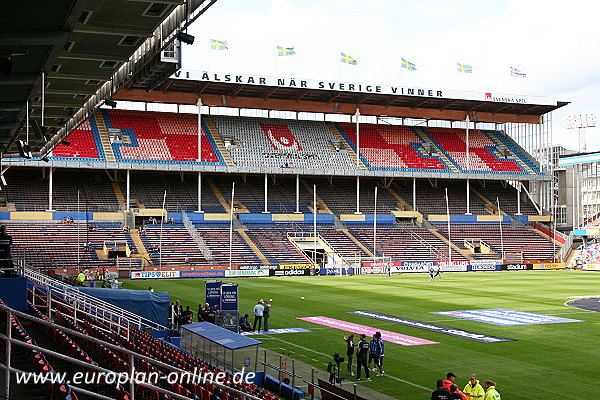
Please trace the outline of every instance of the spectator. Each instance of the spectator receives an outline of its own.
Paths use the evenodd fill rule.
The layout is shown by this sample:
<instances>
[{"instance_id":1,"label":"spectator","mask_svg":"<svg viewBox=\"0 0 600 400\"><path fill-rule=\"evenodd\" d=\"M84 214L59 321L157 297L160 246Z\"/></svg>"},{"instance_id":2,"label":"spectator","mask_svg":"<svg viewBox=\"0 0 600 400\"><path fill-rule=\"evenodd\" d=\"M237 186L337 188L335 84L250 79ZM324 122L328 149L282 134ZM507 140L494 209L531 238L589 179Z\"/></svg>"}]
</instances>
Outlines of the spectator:
<instances>
[{"instance_id":1,"label":"spectator","mask_svg":"<svg viewBox=\"0 0 600 400\"><path fill-rule=\"evenodd\" d=\"M155 292L153 288L150 286L148 289L149 292L154 293Z\"/></svg>"},{"instance_id":2,"label":"spectator","mask_svg":"<svg viewBox=\"0 0 600 400\"><path fill-rule=\"evenodd\" d=\"M459 390L458 386L454 383L450 385L450 389L451 399L462 400L467 400L467 398L465 394Z\"/></svg>"},{"instance_id":3,"label":"spectator","mask_svg":"<svg viewBox=\"0 0 600 400\"><path fill-rule=\"evenodd\" d=\"M484 400L501 400L501 395L497 392L496 388L496 384L495 382L490 380L486 380L484 383L484 387L486 390Z\"/></svg>"},{"instance_id":4,"label":"spectator","mask_svg":"<svg viewBox=\"0 0 600 400\"><path fill-rule=\"evenodd\" d=\"M215 325L217 313L215 309L209 307L206 311L205 313L206 317L206 321L211 323ZM219 307L215 305L215 307L216 307L218 308Z\"/></svg>"},{"instance_id":5,"label":"spectator","mask_svg":"<svg viewBox=\"0 0 600 400\"><path fill-rule=\"evenodd\" d=\"M354 374L352 370L352 368L354 353L356 345L354 342L354 334L350 334L349 336L344 337L345 343L346 341L347 350L346 354L348 359L347 369L348 371L348 375L353 376L354 376Z\"/></svg>"},{"instance_id":6,"label":"spectator","mask_svg":"<svg viewBox=\"0 0 600 400\"><path fill-rule=\"evenodd\" d=\"M211 310L209 303L205 303L205 305L203 309L202 310L202 318L203 320L208 322L208 314Z\"/></svg>"},{"instance_id":7,"label":"spectator","mask_svg":"<svg viewBox=\"0 0 600 400\"><path fill-rule=\"evenodd\" d=\"M263 306L264 307L263 314L263 319L264 331L268 331L269 329L268 321L270 317L270 311L271 305L266 301L264 301Z\"/></svg>"},{"instance_id":8,"label":"spectator","mask_svg":"<svg viewBox=\"0 0 600 400\"><path fill-rule=\"evenodd\" d=\"M83 271L80 271L77 275L77 282L79 286L84 286L84 283L86 279L85 275Z\"/></svg>"},{"instance_id":9,"label":"spectator","mask_svg":"<svg viewBox=\"0 0 600 400\"><path fill-rule=\"evenodd\" d=\"M179 300L176 300L173 310L172 319L174 325L177 325L179 322L181 315L183 312L183 308L181 305Z\"/></svg>"},{"instance_id":10,"label":"spectator","mask_svg":"<svg viewBox=\"0 0 600 400\"><path fill-rule=\"evenodd\" d=\"M365 341L366 337L365 333L360 335L360 340L357 347L357 380L361 380L361 368L364 368L366 379L370 381L370 374L369 369L367 363L367 359L369 352L369 343Z\"/></svg>"},{"instance_id":11,"label":"spectator","mask_svg":"<svg viewBox=\"0 0 600 400\"><path fill-rule=\"evenodd\" d=\"M258 331L259 333L261 329L261 325L264 311L263 301L261 298L255 306L253 310L254 318L253 327L252 331L256 331L256 327L258 323Z\"/></svg>"},{"instance_id":12,"label":"spectator","mask_svg":"<svg viewBox=\"0 0 600 400\"><path fill-rule=\"evenodd\" d=\"M252 328L250 324L248 319L249 315L246 313L240 318L239 322L240 330L243 332L248 332L252 330Z\"/></svg>"},{"instance_id":13,"label":"spectator","mask_svg":"<svg viewBox=\"0 0 600 400\"><path fill-rule=\"evenodd\" d=\"M189 306L186 306L186 310L182 312L179 319L179 323L180 327L182 325L189 324L193 322L193 312L191 311Z\"/></svg>"},{"instance_id":14,"label":"spectator","mask_svg":"<svg viewBox=\"0 0 600 400\"><path fill-rule=\"evenodd\" d=\"M199 304L197 314L197 318L198 322L202 322L204 321L203 314L203 305L201 304Z\"/></svg>"},{"instance_id":15,"label":"spectator","mask_svg":"<svg viewBox=\"0 0 600 400\"><path fill-rule=\"evenodd\" d=\"M471 400L480 400L484 399L484 395L485 395L483 387L480 384L476 377L476 374L472 374L470 377L470 380L466 385L463 391L467 398Z\"/></svg>"},{"instance_id":16,"label":"spectator","mask_svg":"<svg viewBox=\"0 0 600 400\"><path fill-rule=\"evenodd\" d=\"M442 379L438 379L436 383L437 387L435 391L433 391L431 396L431 400L450 400L451 398L450 392L443 386L443 381Z\"/></svg>"},{"instance_id":17,"label":"spectator","mask_svg":"<svg viewBox=\"0 0 600 400\"><path fill-rule=\"evenodd\" d=\"M447 373L447 377L443 382L443 386L448 390L450 390L450 386L454 383L456 376L456 375L451 372L449 372Z\"/></svg>"},{"instance_id":18,"label":"spectator","mask_svg":"<svg viewBox=\"0 0 600 400\"><path fill-rule=\"evenodd\" d=\"M13 242L12 237L6 233L7 228L5 224L0 227L0 269L4 269L4 276L8 278L12 276L13 272L10 268L13 268L13 263L11 253L11 249Z\"/></svg>"}]
</instances>

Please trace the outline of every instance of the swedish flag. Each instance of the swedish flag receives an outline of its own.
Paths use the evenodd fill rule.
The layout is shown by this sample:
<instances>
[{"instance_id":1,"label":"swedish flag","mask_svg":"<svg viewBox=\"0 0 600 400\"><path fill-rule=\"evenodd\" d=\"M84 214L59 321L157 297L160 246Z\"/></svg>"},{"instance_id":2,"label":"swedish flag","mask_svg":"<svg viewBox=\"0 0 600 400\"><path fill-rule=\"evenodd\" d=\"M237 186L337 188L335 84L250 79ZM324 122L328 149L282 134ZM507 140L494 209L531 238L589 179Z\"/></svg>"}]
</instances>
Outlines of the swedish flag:
<instances>
[{"instance_id":1,"label":"swedish flag","mask_svg":"<svg viewBox=\"0 0 600 400\"><path fill-rule=\"evenodd\" d=\"M402 68L405 68L409 70L415 70L417 69L415 64L406 60L403 57L402 60Z\"/></svg>"},{"instance_id":2,"label":"swedish flag","mask_svg":"<svg viewBox=\"0 0 600 400\"><path fill-rule=\"evenodd\" d=\"M457 70L460 72L468 73L472 73L472 66L468 65L464 65L459 63L457 63Z\"/></svg>"},{"instance_id":3,"label":"swedish flag","mask_svg":"<svg viewBox=\"0 0 600 400\"><path fill-rule=\"evenodd\" d=\"M279 46L277 46L279 56L290 56L296 54L293 47L292 48L288 48Z\"/></svg>"},{"instance_id":4,"label":"swedish flag","mask_svg":"<svg viewBox=\"0 0 600 400\"><path fill-rule=\"evenodd\" d=\"M223 41L212 39L210 39L211 45L211 49L214 50L226 50L228 49L227 45L227 41Z\"/></svg>"},{"instance_id":5,"label":"swedish flag","mask_svg":"<svg viewBox=\"0 0 600 400\"><path fill-rule=\"evenodd\" d=\"M357 65L357 59L351 57L342 52L341 53L341 62L344 63L353 65Z\"/></svg>"}]
</instances>

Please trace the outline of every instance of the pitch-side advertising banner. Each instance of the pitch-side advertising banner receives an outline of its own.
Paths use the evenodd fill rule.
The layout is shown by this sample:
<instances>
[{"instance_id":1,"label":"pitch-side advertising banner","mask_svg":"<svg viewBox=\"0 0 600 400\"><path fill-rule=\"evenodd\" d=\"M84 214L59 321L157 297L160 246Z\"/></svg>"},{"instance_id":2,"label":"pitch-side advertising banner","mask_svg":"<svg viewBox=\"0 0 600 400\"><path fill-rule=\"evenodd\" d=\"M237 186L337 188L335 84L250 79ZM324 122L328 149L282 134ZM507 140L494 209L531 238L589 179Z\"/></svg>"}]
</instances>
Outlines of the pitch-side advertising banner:
<instances>
[{"instance_id":1,"label":"pitch-side advertising banner","mask_svg":"<svg viewBox=\"0 0 600 400\"><path fill-rule=\"evenodd\" d=\"M533 269L538 270L560 269L564 269L565 267L565 263L541 263L537 264L533 264Z\"/></svg>"},{"instance_id":2,"label":"pitch-side advertising banner","mask_svg":"<svg viewBox=\"0 0 600 400\"><path fill-rule=\"evenodd\" d=\"M225 277L264 277L269 276L269 269L259 269L255 270L225 270Z\"/></svg>"},{"instance_id":3,"label":"pitch-side advertising banner","mask_svg":"<svg viewBox=\"0 0 600 400\"><path fill-rule=\"evenodd\" d=\"M502 270L532 270L533 268L533 264L514 263L516 264L503 264L502 266Z\"/></svg>"},{"instance_id":4,"label":"pitch-side advertising banner","mask_svg":"<svg viewBox=\"0 0 600 400\"><path fill-rule=\"evenodd\" d=\"M462 260L460 261L441 261L437 262L437 265L442 272L464 272L468 270L469 260Z\"/></svg>"},{"instance_id":5,"label":"pitch-side advertising banner","mask_svg":"<svg viewBox=\"0 0 600 400\"><path fill-rule=\"evenodd\" d=\"M171 279L180 277L180 271L131 271L131 279Z\"/></svg>"}]
</instances>

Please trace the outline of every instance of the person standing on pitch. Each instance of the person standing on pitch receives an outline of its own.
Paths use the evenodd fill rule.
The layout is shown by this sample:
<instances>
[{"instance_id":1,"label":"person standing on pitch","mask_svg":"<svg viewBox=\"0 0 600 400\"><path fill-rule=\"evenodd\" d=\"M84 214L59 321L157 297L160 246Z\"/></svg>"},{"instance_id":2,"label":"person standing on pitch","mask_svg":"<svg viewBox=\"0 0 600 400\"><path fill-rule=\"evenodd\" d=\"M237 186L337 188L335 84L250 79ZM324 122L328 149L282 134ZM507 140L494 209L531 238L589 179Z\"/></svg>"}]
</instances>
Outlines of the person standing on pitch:
<instances>
[{"instance_id":1,"label":"person standing on pitch","mask_svg":"<svg viewBox=\"0 0 600 400\"><path fill-rule=\"evenodd\" d=\"M450 390L450 386L454 383L455 379L457 376L451 372L448 372L447 374L447 378L443 381L444 387L449 390Z\"/></svg>"},{"instance_id":2,"label":"person standing on pitch","mask_svg":"<svg viewBox=\"0 0 600 400\"><path fill-rule=\"evenodd\" d=\"M378 374L375 376L384 376L383 364L384 350L384 342L382 338L381 339L381 334L380 332L376 332L375 336L376 342L377 357L375 360L375 365L378 369Z\"/></svg>"},{"instance_id":3,"label":"person standing on pitch","mask_svg":"<svg viewBox=\"0 0 600 400\"><path fill-rule=\"evenodd\" d=\"M501 400L501 395L497 392L496 387L496 383L490 380L486 380L484 383L484 387L486 390L484 400Z\"/></svg>"},{"instance_id":4,"label":"person standing on pitch","mask_svg":"<svg viewBox=\"0 0 600 400\"><path fill-rule=\"evenodd\" d=\"M449 400L451 399L451 395L449 391L445 388L443 386L443 380L439 379L438 379L436 383L436 390L432 392L431 399L432 400Z\"/></svg>"},{"instance_id":5,"label":"person standing on pitch","mask_svg":"<svg viewBox=\"0 0 600 400\"><path fill-rule=\"evenodd\" d=\"M371 371L371 363L373 362L375 366L373 367L373 371L377 371L378 351L378 345L377 341L376 334L373 334L372 338L369 343L368 367Z\"/></svg>"},{"instance_id":6,"label":"person standing on pitch","mask_svg":"<svg viewBox=\"0 0 600 400\"><path fill-rule=\"evenodd\" d=\"M261 298L255 306L253 310L254 317L253 327L252 331L256 331L256 327L258 323L258 332L260 332L261 328L262 321L264 310L263 301Z\"/></svg>"},{"instance_id":7,"label":"person standing on pitch","mask_svg":"<svg viewBox=\"0 0 600 400\"><path fill-rule=\"evenodd\" d=\"M268 321L270 317L270 311L271 305L266 301L264 301L263 306L264 307L263 314L263 319L264 331L268 331L269 329Z\"/></svg>"},{"instance_id":8,"label":"person standing on pitch","mask_svg":"<svg viewBox=\"0 0 600 400\"><path fill-rule=\"evenodd\" d=\"M361 368L364 368L366 379L369 380L371 379L369 369L367 363L367 359L369 352L369 344L366 340L366 335L361 333L360 337L360 341L357 347L357 380L361 380Z\"/></svg>"},{"instance_id":9,"label":"person standing on pitch","mask_svg":"<svg viewBox=\"0 0 600 400\"><path fill-rule=\"evenodd\" d=\"M467 399L474 400L483 400L485 393L483 388L480 384L476 377L476 374L472 374L470 377L470 380L466 385L463 391Z\"/></svg>"},{"instance_id":10,"label":"person standing on pitch","mask_svg":"<svg viewBox=\"0 0 600 400\"><path fill-rule=\"evenodd\" d=\"M348 363L347 367L348 375L353 376L354 376L354 374L352 370L353 359L354 357L354 353L356 345L354 342L354 334L350 334L349 336L345 336L344 339L346 343L347 347L347 351L346 354L348 359Z\"/></svg>"},{"instance_id":11,"label":"person standing on pitch","mask_svg":"<svg viewBox=\"0 0 600 400\"><path fill-rule=\"evenodd\" d=\"M450 385L449 390L451 395L451 399L460 400L467 400L467 398L465 394L459 390L457 385L453 383L453 384Z\"/></svg>"}]
</instances>

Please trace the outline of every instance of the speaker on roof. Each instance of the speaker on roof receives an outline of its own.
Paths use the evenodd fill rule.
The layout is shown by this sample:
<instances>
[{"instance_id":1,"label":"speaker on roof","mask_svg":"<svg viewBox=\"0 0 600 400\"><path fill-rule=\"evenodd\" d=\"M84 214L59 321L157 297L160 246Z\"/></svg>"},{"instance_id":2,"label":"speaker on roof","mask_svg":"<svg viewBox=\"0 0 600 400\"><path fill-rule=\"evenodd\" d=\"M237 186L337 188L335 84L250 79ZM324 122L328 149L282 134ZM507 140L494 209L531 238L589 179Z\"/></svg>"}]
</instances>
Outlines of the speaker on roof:
<instances>
[{"instance_id":1,"label":"speaker on roof","mask_svg":"<svg viewBox=\"0 0 600 400\"><path fill-rule=\"evenodd\" d=\"M19 139L16 143L21 157L29 159L32 158L31 150L28 143L24 141L20 140Z\"/></svg>"},{"instance_id":2,"label":"speaker on roof","mask_svg":"<svg viewBox=\"0 0 600 400\"><path fill-rule=\"evenodd\" d=\"M47 128L41 125L40 124L36 119L32 119L32 128L33 132L37 139L43 142L47 142L46 134Z\"/></svg>"}]
</instances>

